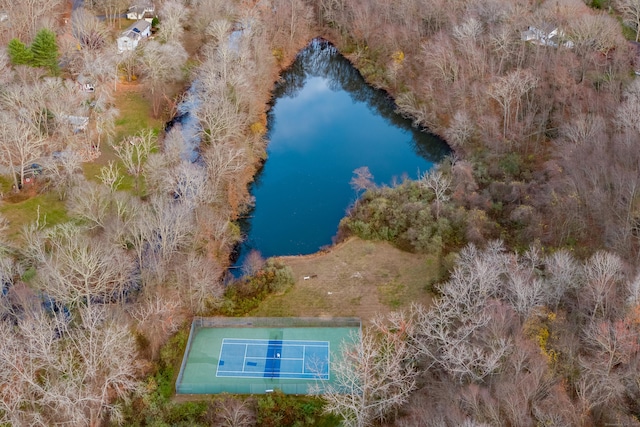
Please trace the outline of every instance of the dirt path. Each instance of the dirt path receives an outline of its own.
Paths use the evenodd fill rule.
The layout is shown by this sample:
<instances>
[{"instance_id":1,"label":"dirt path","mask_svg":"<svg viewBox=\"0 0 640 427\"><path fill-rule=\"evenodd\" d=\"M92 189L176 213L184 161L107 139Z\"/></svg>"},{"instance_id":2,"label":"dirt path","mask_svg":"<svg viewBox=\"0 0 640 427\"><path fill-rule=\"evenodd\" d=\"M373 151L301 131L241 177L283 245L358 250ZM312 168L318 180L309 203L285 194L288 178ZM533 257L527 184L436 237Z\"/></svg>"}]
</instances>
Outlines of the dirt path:
<instances>
[{"instance_id":1,"label":"dirt path","mask_svg":"<svg viewBox=\"0 0 640 427\"><path fill-rule=\"evenodd\" d=\"M425 290L429 278L436 272L431 272L424 255L413 254L401 251L385 242L373 242L352 238L334 247L328 251L306 256L282 257L277 259L292 268L297 283L285 295L271 297L260 306L252 315L261 316L357 316L366 321L378 314L409 306L413 302L429 304L432 296Z\"/></svg>"}]
</instances>

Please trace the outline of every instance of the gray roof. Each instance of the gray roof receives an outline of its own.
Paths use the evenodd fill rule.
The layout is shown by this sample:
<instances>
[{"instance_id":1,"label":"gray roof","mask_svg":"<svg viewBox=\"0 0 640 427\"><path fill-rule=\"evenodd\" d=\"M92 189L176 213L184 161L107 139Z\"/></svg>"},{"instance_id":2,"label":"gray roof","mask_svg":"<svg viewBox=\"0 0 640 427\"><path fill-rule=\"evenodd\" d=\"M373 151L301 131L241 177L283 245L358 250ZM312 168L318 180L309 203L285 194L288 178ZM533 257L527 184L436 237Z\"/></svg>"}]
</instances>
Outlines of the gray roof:
<instances>
[{"instance_id":1,"label":"gray roof","mask_svg":"<svg viewBox=\"0 0 640 427\"><path fill-rule=\"evenodd\" d=\"M130 26L124 31L122 32L121 37L127 37L132 39L141 38L141 33L148 29L152 25L147 21L143 20L139 20Z\"/></svg>"},{"instance_id":2,"label":"gray roof","mask_svg":"<svg viewBox=\"0 0 640 427\"><path fill-rule=\"evenodd\" d=\"M125 35L130 32L139 33L143 32L144 31L152 25L147 21L143 20L139 20L127 28L122 34Z\"/></svg>"}]
</instances>

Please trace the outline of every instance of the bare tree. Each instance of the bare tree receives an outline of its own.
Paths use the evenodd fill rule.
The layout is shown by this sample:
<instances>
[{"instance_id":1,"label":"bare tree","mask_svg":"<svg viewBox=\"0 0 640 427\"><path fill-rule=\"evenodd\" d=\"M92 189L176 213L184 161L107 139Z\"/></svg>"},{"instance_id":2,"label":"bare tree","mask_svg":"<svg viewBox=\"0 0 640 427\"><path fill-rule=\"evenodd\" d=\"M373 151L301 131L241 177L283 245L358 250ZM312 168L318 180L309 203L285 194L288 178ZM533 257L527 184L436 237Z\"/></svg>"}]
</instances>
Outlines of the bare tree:
<instances>
[{"instance_id":1,"label":"bare tree","mask_svg":"<svg viewBox=\"0 0 640 427\"><path fill-rule=\"evenodd\" d=\"M537 85L537 79L527 70L515 70L502 77L497 78L490 91L489 95L498 102L501 107L503 114L503 137L505 137L513 121L518 120L521 104L521 98L525 95Z\"/></svg>"},{"instance_id":2,"label":"bare tree","mask_svg":"<svg viewBox=\"0 0 640 427\"><path fill-rule=\"evenodd\" d=\"M412 363L413 353L407 340L410 335L411 323L400 313L390 314L389 321L377 318L371 327L363 330L362 336L352 336L353 342L344 342L341 351L341 357L336 361L332 360L333 382L322 386L323 397L327 402L326 411L341 416L347 426L366 427L377 421L383 421L392 418L395 411L408 401L410 394L414 389L417 373Z\"/></svg>"},{"instance_id":3,"label":"bare tree","mask_svg":"<svg viewBox=\"0 0 640 427\"><path fill-rule=\"evenodd\" d=\"M15 191L21 189L25 181L25 177L29 167L43 155L46 147L46 139L22 121L0 111L0 160L4 166L8 168L11 173Z\"/></svg>"},{"instance_id":4,"label":"bare tree","mask_svg":"<svg viewBox=\"0 0 640 427\"><path fill-rule=\"evenodd\" d=\"M638 42L640 38L640 0L616 0L614 3L616 9L622 14L625 24L634 29L636 33L635 41Z\"/></svg>"},{"instance_id":5,"label":"bare tree","mask_svg":"<svg viewBox=\"0 0 640 427\"><path fill-rule=\"evenodd\" d=\"M97 134L95 147L99 149L103 137L106 137L107 142L111 145L114 135L115 137L115 120L119 114L118 110L110 106L101 106L97 104L94 110L97 113L95 117L95 125Z\"/></svg>"},{"instance_id":6,"label":"bare tree","mask_svg":"<svg viewBox=\"0 0 640 427\"><path fill-rule=\"evenodd\" d=\"M127 402L131 392L137 388L136 346L133 337L127 328L123 328L121 323L116 321L118 317L115 311L103 306L92 306L79 309L79 324L73 328L69 323L65 323L66 329L58 350L61 359L59 363L60 376L57 382L52 384L48 394L57 407L57 416L63 415L71 424L97 425L108 416L112 420L122 422L121 407L115 403L116 398Z\"/></svg>"},{"instance_id":7,"label":"bare tree","mask_svg":"<svg viewBox=\"0 0 640 427\"><path fill-rule=\"evenodd\" d=\"M75 307L85 305L90 306L96 303L102 303L123 298L126 288L135 278L133 259L120 248L102 239L87 237L79 226L68 223L49 228L45 231L31 230L27 237L29 244L27 251L38 269L37 283L40 288L59 302Z\"/></svg>"},{"instance_id":8,"label":"bare tree","mask_svg":"<svg viewBox=\"0 0 640 427\"><path fill-rule=\"evenodd\" d=\"M117 58L117 64L118 68L124 72L128 82L133 81L134 77L138 78L137 77L140 67L140 59L139 52L136 48L136 50L128 50L121 53Z\"/></svg>"},{"instance_id":9,"label":"bare tree","mask_svg":"<svg viewBox=\"0 0 640 427\"><path fill-rule=\"evenodd\" d=\"M593 14L582 14L572 19L569 24L568 36L575 46L573 48L581 58L582 68L582 73L581 78L584 79L587 69L588 64L591 64L597 57L594 53L608 55L611 51L624 44L617 23L614 18L609 16L605 13Z\"/></svg>"},{"instance_id":10,"label":"bare tree","mask_svg":"<svg viewBox=\"0 0 640 427\"><path fill-rule=\"evenodd\" d=\"M130 362L136 358L134 341L128 330L115 323L113 313L100 306L79 309L79 321L73 322L63 314L47 314L41 309L27 312L18 319L16 327L0 321L0 361L2 382L5 386L0 391L0 420L17 425L36 425L41 426L57 424L80 425L96 425L103 421L107 414L114 420L120 420L120 408L113 403L116 398L127 400L130 392L137 387L135 363Z\"/></svg>"},{"instance_id":11,"label":"bare tree","mask_svg":"<svg viewBox=\"0 0 640 427\"><path fill-rule=\"evenodd\" d=\"M636 119L640 113L640 80L635 80L625 89L623 101L619 104L615 119L617 125L625 135L626 142L630 144L637 138L637 134L640 133L640 126Z\"/></svg>"},{"instance_id":12,"label":"bare tree","mask_svg":"<svg viewBox=\"0 0 640 427\"><path fill-rule=\"evenodd\" d=\"M374 178L372 174L367 166L363 166L358 168L353 171L354 176L352 178L350 182L351 187L352 187L358 195L361 191L369 189L375 186L373 179Z\"/></svg>"},{"instance_id":13,"label":"bare tree","mask_svg":"<svg viewBox=\"0 0 640 427\"><path fill-rule=\"evenodd\" d=\"M601 316L606 318L612 314L615 304L617 293L624 288L622 284L624 279L623 268L624 266L621 258L615 254L608 252L598 251L584 264L584 271L585 283L580 291L580 295L583 301L582 303L587 314L593 319Z\"/></svg>"},{"instance_id":14,"label":"bare tree","mask_svg":"<svg viewBox=\"0 0 640 427\"><path fill-rule=\"evenodd\" d=\"M414 334L412 343L416 351L428 364L438 366L459 381L483 382L486 377L500 369L503 358L512 348L511 338L495 334L489 325L496 320L493 314L501 310L501 304L495 299L504 292L504 280L509 271L510 258L505 252L501 242L491 242L485 250L481 251L471 244L461 251L458 263L452 274L451 279L441 287L442 296L428 310L420 306L413 306L412 316L415 320Z\"/></svg>"},{"instance_id":15,"label":"bare tree","mask_svg":"<svg viewBox=\"0 0 640 427\"><path fill-rule=\"evenodd\" d=\"M563 137L574 144L589 143L601 139L606 128L606 122L600 115L586 115L582 114L575 117L571 122L561 125L560 132Z\"/></svg>"},{"instance_id":16,"label":"bare tree","mask_svg":"<svg viewBox=\"0 0 640 427\"><path fill-rule=\"evenodd\" d=\"M419 181L420 185L432 191L435 198L436 214L436 219L439 219L442 204L446 203L450 198L449 194L452 180L450 176L445 174L439 168L435 168L430 171L422 174Z\"/></svg>"},{"instance_id":17,"label":"bare tree","mask_svg":"<svg viewBox=\"0 0 640 427\"><path fill-rule=\"evenodd\" d=\"M5 10L10 17L12 30L17 37L28 40L31 39L42 26L54 28L62 0L27 0L19 2L15 2L10 0L0 0L0 10Z\"/></svg>"},{"instance_id":18,"label":"bare tree","mask_svg":"<svg viewBox=\"0 0 640 427\"><path fill-rule=\"evenodd\" d=\"M11 69L11 65L10 60L8 54L5 50L0 50L0 84L6 85L10 82L13 76L13 73Z\"/></svg>"},{"instance_id":19,"label":"bare tree","mask_svg":"<svg viewBox=\"0 0 640 427\"><path fill-rule=\"evenodd\" d=\"M206 52L206 57L198 72L202 91L198 96L206 101L196 110L195 115L201 123L205 137L213 143L241 137L251 124L249 114L251 110L250 94L252 90L249 78L253 64L249 57L243 55L244 51L233 50L226 42L214 49Z\"/></svg>"},{"instance_id":20,"label":"bare tree","mask_svg":"<svg viewBox=\"0 0 640 427\"><path fill-rule=\"evenodd\" d=\"M463 148L471 139L475 132L475 126L469 114L464 110L457 110L449 126L445 131L445 135L447 142L457 147Z\"/></svg>"},{"instance_id":21,"label":"bare tree","mask_svg":"<svg viewBox=\"0 0 640 427\"><path fill-rule=\"evenodd\" d=\"M89 227L94 228L104 228L106 225L111 203L111 198L110 189L94 181L81 181L77 185L71 188L68 203L70 212L87 222Z\"/></svg>"},{"instance_id":22,"label":"bare tree","mask_svg":"<svg viewBox=\"0 0 640 427\"><path fill-rule=\"evenodd\" d=\"M188 304L195 313L203 313L210 309L218 306L222 300L224 289L222 282L222 278L224 271L223 267L209 256L205 256L195 253L190 253L178 273L179 282L186 285Z\"/></svg>"},{"instance_id":23,"label":"bare tree","mask_svg":"<svg viewBox=\"0 0 640 427\"><path fill-rule=\"evenodd\" d=\"M142 172L144 163L157 142L157 137L151 129L139 131L135 136L126 138L118 144L111 144L127 170L127 172L135 178L136 186L136 190L138 187L138 179Z\"/></svg>"},{"instance_id":24,"label":"bare tree","mask_svg":"<svg viewBox=\"0 0 640 427\"><path fill-rule=\"evenodd\" d=\"M159 8L160 23L160 27L158 31L158 37L166 43L179 44L184 32L184 25L187 20L189 12L182 1L174 0L168 0Z\"/></svg>"},{"instance_id":25,"label":"bare tree","mask_svg":"<svg viewBox=\"0 0 640 427\"><path fill-rule=\"evenodd\" d=\"M265 260L262 256L259 251L255 250L251 250L247 255L243 263L242 268L242 272L243 276L252 276L258 272L263 268L265 264Z\"/></svg>"},{"instance_id":26,"label":"bare tree","mask_svg":"<svg viewBox=\"0 0 640 427\"><path fill-rule=\"evenodd\" d=\"M207 169L199 165L186 161L180 161L177 166L165 172L165 181L162 189L168 194L172 194L175 199L194 208L211 200L210 188L208 182L208 173Z\"/></svg>"},{"instance_id":27,"label":"bare tree","mask_svg":"<svg viewBox=\"0 0 640 427\"><path fill-rule=\"evenodd\" d=\"M135 306L130 307L129 312L131 316L135 319L137 323L136 327L149 341L151 348L152 358L157 357L157 353L167 337L176 332L183 318L179 315L180 305L180 300L172 296L164 296L161 291L157 289L152 292L146 293Z\"/></svg>"},{"instance_id":28,"label":"bare tree","mask_svg":"<svg viewBox=\"0 0 640 427\"><path fill-rule=\"evenodd\" d=\"M109 34L108 30L104 24L90 12L81 7L74 10L72 14L72 23L73 33L78 43L86 49L93 50L100 50L109 40Z\"/></svg>"},{"instance_id":29,"label":"bare tree","mask_svg":"<svg viewBox=\"0 0 640 427\"><path fill-rule=\"evenodd\" d=\"M252 407L253 402L247 399L241 399L228 396L225 397L217 401L215 407L215 413L213 419L213 424L223 427L251 427L255 425L256 421L256 414Z\"/></svg>"},{"instance_id":30,"label":"bare tree","mask_svg":"<svg viewBox=\"0 0 640 427\"><path fill-rule=\"evenodd\" d=\"M121 183L123 178L117 166L113 161L109 161L108 165L101 168L99 178L103 185L107 186L111 191L112 193L116 191Z\"/></svg>"},{"instance_id":31,"label":"bare tree","mask_svg":"<svg viewBox=\"0 0 640 427\"><path fill-rule=\"evenodd\" d=\"M61 324L58 317L49 318L40 310L20 318L16 329L8 322L0 322L0 379L5 386L0 391L0 420L11 425L29 425L44 426L48 424L45 414L39 412L37 406L42 403L44 398L47 394L46 385L38 378L48 378L42 375L56 365L56 330Z\"/></svg>"},{"instance_id":32,"label":"bare tree","mask_svg":"<svg viewBox=\"0 0 640 427\"><path fill-rule=\"evenodd\" d=\"M458 81L461 71L461 66L458 59L455 54L455 50L449 38L443 35L438 35L433 42L423 45L421 49L423 55L422 60L425 66L436 73L436 77L444 83L452 83Z\"/></svg>"},{"instance_id":33,"label":"bare tree","mask_svg":"<svg viewBox=\"0 0 640 427\"><path fill-rule=\"evenodd\" d=\"M547 305L555 310L567 295L568 297L570 291L578 289L583 280L583 274L582 265L566 250L561 250L555 252L545 260L545 267L548 274L544 283L544 292Z\"/></svg>"},{"instance_id":34,"label":"bare tree","mask_svg":"<svg viewBox=\"0 0 640 427\"><path fill-rule=\"evenodd\" d=\"M144 206L137 221L131 224L130 231L130 236L134 245L137 249L142 267L147 267L145 262L166 262L177 252L187 246L192 240L194 215L192 207L178 203L174 203L173 199L157 196L152 196L150 202ZM147 253L147 258L143 257L143 253Z\"/></svg>"},{"instance_id":35,"label":"bare tree","mask_svg":"<svg viewBox=\"0 0 640 427\"><path fill-rule=\"evenodd\" d=\"M42 163L43 175L48 181L49 186L58 194L60 200L64 200L69 190L79 181L79 177L78 173L82 170L80 156L74 151L61 151L58 156L50 158Z\"/></svg>"},{"instance_id":36,"label":"bare tree","mask_svg":"<svg viewBox=\"0 0 640 427\"><path fill-rule=\"evenodd\" d=\"M153 101L153 113L156 117L159 115L161 102L166 93L166 85L171 82L180 80L183 75L183 67L188 57L187 53L182 45L176 41L172 41L162 44L154 40L146 42L139 58L140 69L148 80L148 85Z\"/></svg>"},{"instance_id":37,"label":"bare tree","mask_svg":"<svg viewBox=\"0 0 640 427\"><path fill-rule=\"evenodd\" d=\"M220 143L210 146L203 154L204 159L207 167L209 188L213 203L219 200L226 200L225 193L232 179L234 179L240 171L244 170L247 161L245 150L237 147L230 143L225 144Z\"/></svg>"},{"instance_id":38,"label":"bare tree","mask_svg":"<svg viewBox=\"0 0 640 427\"><path fill-rule=\"evenodd\" d=\"M114 26L119 15L124 12L129 3L127 0L103 0L100 4L101 11L103 12L108 20L112 26Z\"/></svg>"},{"instance_id":39,"label":"bare tree","mask_svg":"<svg viewBox=\"0 0 640 427\"><path fill-rule=\"evenodd\" d=\"M307 41L309 37L308 33L313 24L313 11L311 7L303 1L299 0L275 0L273 6L273 11L270 18L274 24L269 26L274 31L272 44L278 48L282 49L286 52L290 52L296 48L296 43L301 39Z\"/></svg>"}]
</instances>

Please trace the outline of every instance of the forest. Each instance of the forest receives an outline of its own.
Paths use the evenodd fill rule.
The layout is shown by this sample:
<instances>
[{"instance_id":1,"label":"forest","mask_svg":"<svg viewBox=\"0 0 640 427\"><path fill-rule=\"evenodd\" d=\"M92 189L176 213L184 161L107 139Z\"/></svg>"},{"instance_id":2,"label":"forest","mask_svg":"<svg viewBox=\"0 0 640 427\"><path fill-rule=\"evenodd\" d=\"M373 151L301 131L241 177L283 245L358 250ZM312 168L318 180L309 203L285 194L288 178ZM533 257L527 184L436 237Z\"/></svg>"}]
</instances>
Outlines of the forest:
<instances>
[{"instance_id":1,"label":"forest","mask_svg":"<svg viewBox=\"0 0 640 427\"><path fill-rule=\"evenodd\" d=\"M118 40L132 23L122 15L138 4L123 0L0 0L0 425L23 426L255 426L640 426L640 79L640 0L220 0L155 0L151 5L151 36L132 49L118 51ZM231 253L242 237L237 221L254 203L247 188L267 156L267 113L275 82L301 49L317 36L332 42L372 86L388 91L402 115L443 138L453 150L435 169L392 186L374 186L363 169L355 171L352 186L363 193L341 222L337 242L349 238L389 242L408 254L424 256L435 274L422 285L433 297L431 304L410 304L366 320L360 342L346 348L334 366L338 382L321 396L212 396L183 401L174 396L175 379L193 316L246 316L272 294L283 294L295 284L291 268L280 262L249 255L238 280L227 277ZM197 80L199 104L194 113L201 141L197 161L189 159L189 143L179 122L167 127L180 102L194 102L193 82Z\"/></svg>"}]
</instances>

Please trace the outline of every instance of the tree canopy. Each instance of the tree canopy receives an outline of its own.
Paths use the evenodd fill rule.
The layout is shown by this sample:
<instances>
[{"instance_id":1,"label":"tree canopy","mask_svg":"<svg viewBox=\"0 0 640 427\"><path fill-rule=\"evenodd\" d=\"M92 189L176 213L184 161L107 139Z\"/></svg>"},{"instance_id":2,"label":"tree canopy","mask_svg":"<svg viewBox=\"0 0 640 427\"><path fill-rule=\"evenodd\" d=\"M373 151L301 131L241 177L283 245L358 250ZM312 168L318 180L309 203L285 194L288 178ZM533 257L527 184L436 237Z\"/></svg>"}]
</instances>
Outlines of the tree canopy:
<instances>
[{"instance_id":1,"label":"tree canopy","mask_svg":"<svg viewBox=\"0 0 640 427\"><path fill-rule=\"evenodd\" d=\"M28 65L32 67L42 67L48 69L51 74L56 75L60 72L58 62L59 54L55 32L45 28L38 32L30 46L26 46L23 42L16 38L12 39L8 45L8 53L13 65Z\"/></svg>"}]
</instances>

